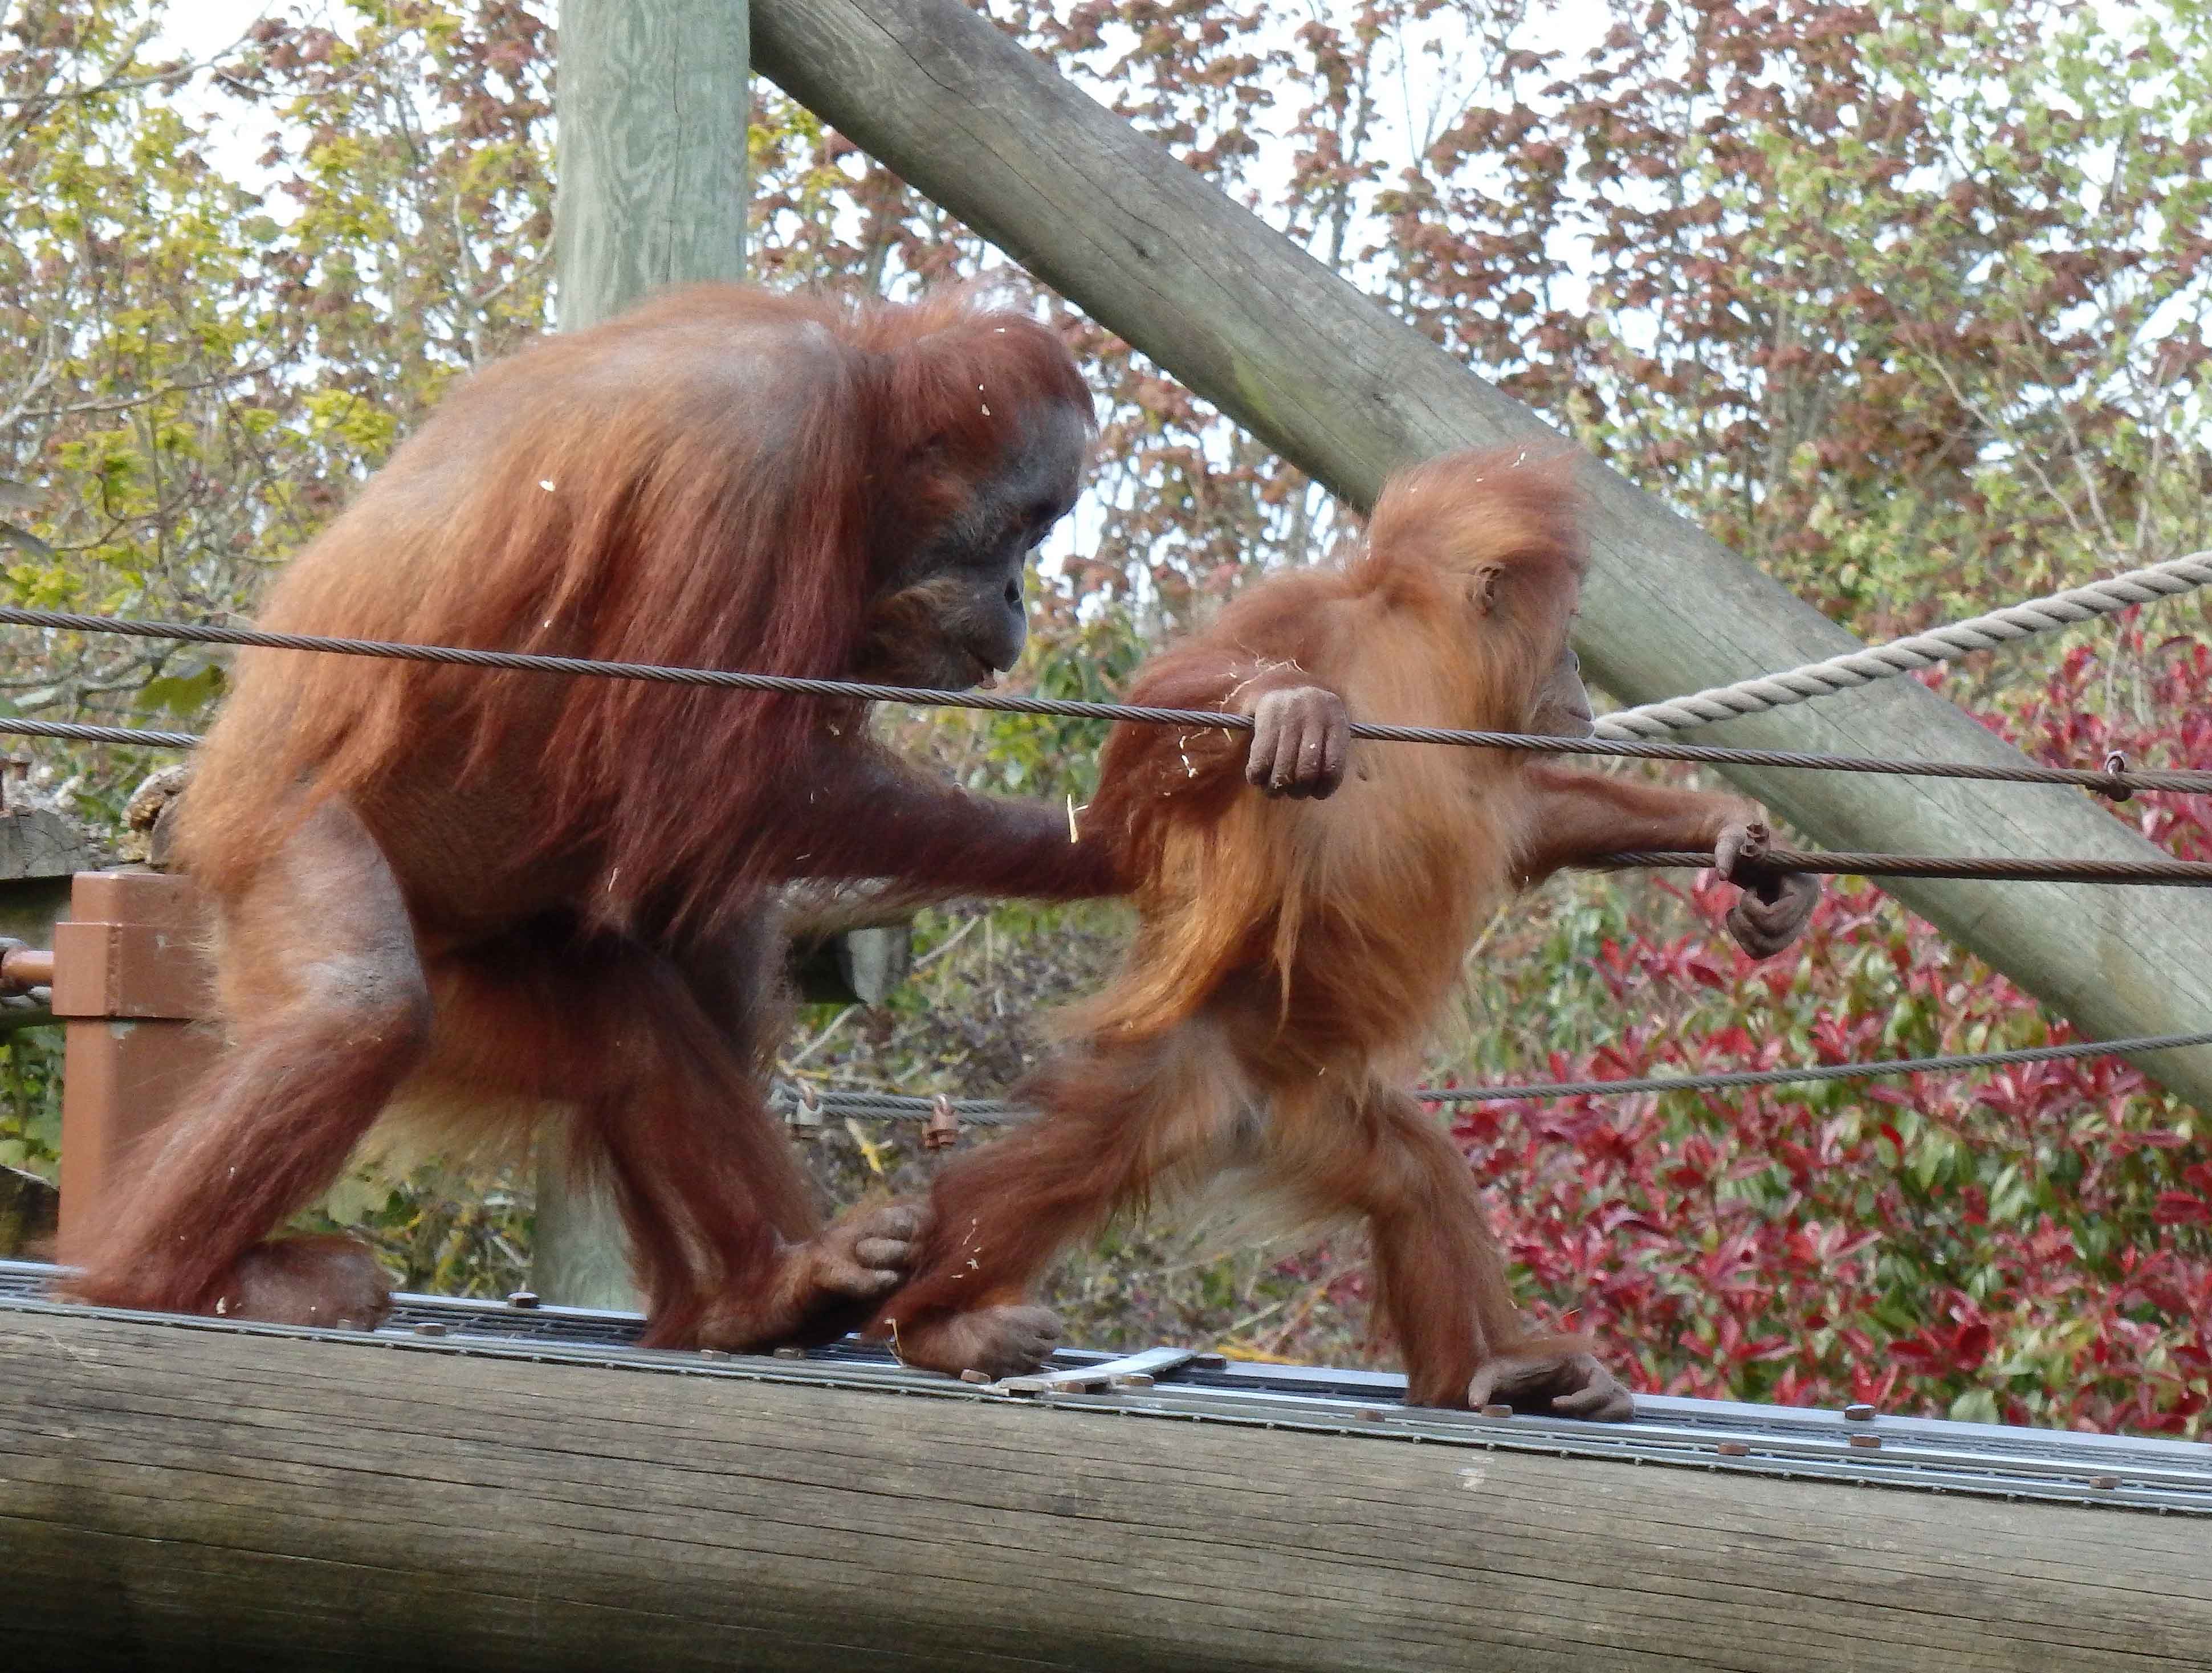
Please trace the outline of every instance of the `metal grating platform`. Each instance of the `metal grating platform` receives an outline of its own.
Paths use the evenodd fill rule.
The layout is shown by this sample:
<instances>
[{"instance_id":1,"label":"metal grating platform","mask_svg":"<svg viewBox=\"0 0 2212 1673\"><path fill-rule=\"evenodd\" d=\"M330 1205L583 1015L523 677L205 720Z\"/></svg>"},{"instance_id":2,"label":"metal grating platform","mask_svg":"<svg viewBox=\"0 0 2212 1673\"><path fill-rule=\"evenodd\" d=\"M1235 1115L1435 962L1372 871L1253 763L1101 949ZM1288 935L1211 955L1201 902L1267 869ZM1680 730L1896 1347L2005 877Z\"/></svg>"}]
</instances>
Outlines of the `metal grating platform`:
<instances>
[{"instance_id":1,"label":"metal grating platform","mask_svg":"<svg viewBox=\"0 0 2212 1673\"><path fill-rule=\"evenodd\" d=\"M1842 1483L2212 1516L2212 1445L1879 1415L1860 1421L1833 1410L1638 1396L1636 1419L1620 1426L1522 1415L1501 1419L1403 1405L1403 1378L1392 1373L1260 1364L1167 1347L1129 1355L1064 1349L1040 1374L977 1385L901 1367L884 1349L848 1340L822 1349L760 1356L639 1349L636 1314L404 1294L392 1318L375 1333L296 1330L198 1317L80 1309L45 1299L53 1267L0 1261L0 1312L97 1312L176 1328L374 1343L396 1349L520 1360L653 1373L735 1378L968 1401L1020 1402L1129 1416L1204 1421L1818 1480Z\"/></svg>"}]
</instances>

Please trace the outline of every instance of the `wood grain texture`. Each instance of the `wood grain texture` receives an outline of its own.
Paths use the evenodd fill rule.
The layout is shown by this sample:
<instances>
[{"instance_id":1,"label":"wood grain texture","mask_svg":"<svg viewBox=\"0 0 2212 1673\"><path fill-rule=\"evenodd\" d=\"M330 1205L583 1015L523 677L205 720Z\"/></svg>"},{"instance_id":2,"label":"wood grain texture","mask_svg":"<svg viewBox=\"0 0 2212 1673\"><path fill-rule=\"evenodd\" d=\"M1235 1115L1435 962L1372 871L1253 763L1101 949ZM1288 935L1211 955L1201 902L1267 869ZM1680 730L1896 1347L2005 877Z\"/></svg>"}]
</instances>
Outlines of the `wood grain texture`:
<instances>
[{"instance_id":1,"label":"wood grain texture","mask_svg":"<svg viewBox=\"0 0 2212 1673\"><path fill-rule=\"evenodd\" d=\"M0 1615L11 1670L113 1667L589 1669L1515 1670L2007 1670L2203 1668L2212 1638L2212 1549L2202 1522L1095 1414L483 1359L56 1315L0 1314Z\"/></svg>"},{"instance_id":2,"label":"wood grain texture","mask_svg":"<svg viewBox=\"0 0 2212 1673\"><path fill-rule=\"evenodd\" d=\"M1242 209L954 0L753 0L753 55L761 71L1337 493L1364 506L1395 464L1464 445L1559 440L1554 431ZM1597 561L1577 645L1596 682L1620 700L1648 701L1852 650L1858 641L1651 496L1595 464L1589 470ZM1891 890L1958 941L2099 1036L2194 1031L2212 1014L2212 901L2170 889L1899 882ZM2073 790L1746 770L1729 775L1832 849L2142 858L2156 852L2137 834ZM1748 746L2016 763L2021 757L1961 712L1910 680L1894 680L1778 713L1700 730L1698 739ZM2212 1049L2146 1058L2146 1070L2212 1110Z\"/></svg>"},{"instance_id":3,"label":"wood grain texture","mask_svg":"<svg viewBox=\"0 0 2212 1673\"><path fill-rule=\"evenodd\" d=\"M605 318L653 289L675 283L744 276L748 192L749 10L744 0L563 0L559 15L556 219L559 323L573 330Z\"/></svg>"},{"instance_id":4,"label":"wood grain texture","mask_svg":"<svg viewBox=\"0 0 2212 1673\"><path fill-rule=\"evenodd\" d=\"M101 864L98 848L81 827L64 814L49 809L36 808L0 815L0 881L67 879L77 870L92 869Z\"/></svg>"}]
</instances>

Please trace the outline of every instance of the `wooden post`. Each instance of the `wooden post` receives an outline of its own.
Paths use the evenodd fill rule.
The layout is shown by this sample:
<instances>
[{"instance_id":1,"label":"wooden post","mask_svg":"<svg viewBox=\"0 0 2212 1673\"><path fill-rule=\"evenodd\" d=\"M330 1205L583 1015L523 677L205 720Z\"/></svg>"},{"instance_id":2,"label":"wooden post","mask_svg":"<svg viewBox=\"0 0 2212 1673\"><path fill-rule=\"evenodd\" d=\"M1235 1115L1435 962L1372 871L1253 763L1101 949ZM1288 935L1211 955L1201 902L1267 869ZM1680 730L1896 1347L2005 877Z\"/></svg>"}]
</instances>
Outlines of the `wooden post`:
<instances>
[{"instance_id":1,"label":"wooden post","mask_svg":"<svg viewBox=\"0 0 2212 1673\"><path fill-rule=\"evenodd\" d=\"M791 975L799 999L805 1003L881 1005L904 980L911 967L912 935L910 921L844 930L817 943L799 944L795 949Z\"/></svg>"},{"instance_id":2,"label":"wooden post","mask_svg":"<svg viewBox=\"0 0 2212 1673\"><path fill-rule=\"evenodd\" d=\"M957 0L752 0L753 51L762 73L1356 506L1368 505L1394 466L1468 444L1559 439L1556 431L1231 201ZM1577 645L1597 684L1622 700L1649 701L1851 651L1858 641L1654 497L1595 465L1588 470L1596 561ZM2212 1014L2212 902L2200 891L1902 881L1884 886L1946 932L2097 1037L2197 1031ZM1798 828L1833 849L2150 858L2153 846L2083 795L2067 789L1764 770L1729 772ZM1913 679L1895 679L1771 715L1699 730L1698 740L1749 746L2017 764L2021 755ZM2204 1110L2212 1110L2212 1049L2145 1058L2142 1068Z\"/></svg>"},{"instance_id":3,"label":"wooden post","mask_svg":"<svg viewBox=\"0 0 2212 1673\"><path fill-rule=\"evenodd\" d=\"M131 1148L169 1115L178 1094L210 1064L222 1046L218 1034L200 1024L212 1011L208 968L199 952L200 912L196 892L182 875L121 871L79 874L73 882L70 918L54 926L53 1012L65 1025L58 1258L68 1263L77 1242L100 1224L103 1205Z\"/></svg>"},{"instance_id":4,"label":"wooden post","mask_svg":"<svg viewBox=\"0 0 2212 1673\"><path fill-rule=\"evenodd\" d=\"M34 808L0 813L0 937L20 941L31 949L50 949L54 924L67 912L73 876L100 864L100 857L82 831L66 815L48 809ZM49 1005L27 1000L0 1009L0 1036L55 1021Z\"/></svg>"},{"instance_id":5,"label":"wooden post","mask_svg":"<svg viewBox=\"0 0 2212 1673\"><path fill-rule=\"evenodd\" d=\"M675 283L744 276L750 100L747 0L563 0L560 11L556 218L557 322L562 329L579 329L610 317L651 291ZM540 1145L532 1283L546 1300L572 1305L635 1308L640 1304L627 1276L621 1228L603 1194L570 1176L557 1139Z\"/></svg>"},{"instance_id":6,"label":"wooden post","mask_svg":"<svg viewBox=\"0 0 2212 1673\"><path fill-rule=\"evenodd\" d=\"M556 226L558 324L566 330L590 325L670 284L742 277L744 273L750 108L750 19L746 0L563 0L559 15Z\"/></svg>"}]
</instances>

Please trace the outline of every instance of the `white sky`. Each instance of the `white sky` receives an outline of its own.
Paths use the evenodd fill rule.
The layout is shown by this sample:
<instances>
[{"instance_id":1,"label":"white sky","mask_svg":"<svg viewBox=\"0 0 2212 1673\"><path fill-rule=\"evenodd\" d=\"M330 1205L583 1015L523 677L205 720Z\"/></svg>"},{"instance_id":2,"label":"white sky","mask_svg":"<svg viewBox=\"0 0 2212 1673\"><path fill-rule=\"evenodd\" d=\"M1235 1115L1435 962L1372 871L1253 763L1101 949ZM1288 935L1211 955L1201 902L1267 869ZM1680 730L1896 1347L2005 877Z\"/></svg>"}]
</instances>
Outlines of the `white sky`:
<instances>
[{"instance_id":1,"label":"white sky","mask_svg":"<svg viewBox=\"0 0 2212 1673\"><path fill-rule=\"evenodd\" d=\"M292 9L267 0L170 0L164 29L155 37L155 48L202 58L236 41L260 16ZM1406 135L1426 124L1439 97L1465 96L1463 89L1454 88L1449 52L1437 59L1418 54L1386 117L1395 149L1404 150ZM1542 4L1540 0L1520 33L1524 44L1540 50L1584 51L1595 45L1610 21L1604 6L1593 3ZM260 135L256 132L240 136L236 149L220 159L238 170L238 178L251 180ZM304 0L308 14L339 18L347 9L329 0ZM1344 0L1313 0L1317 12L1350 16L1353 8ZM1449 21L1439 20L1437 29L1449 29ZM1265 174L1268 160L1263 155L1259 167Z\"/></svg>"}]
</instances>

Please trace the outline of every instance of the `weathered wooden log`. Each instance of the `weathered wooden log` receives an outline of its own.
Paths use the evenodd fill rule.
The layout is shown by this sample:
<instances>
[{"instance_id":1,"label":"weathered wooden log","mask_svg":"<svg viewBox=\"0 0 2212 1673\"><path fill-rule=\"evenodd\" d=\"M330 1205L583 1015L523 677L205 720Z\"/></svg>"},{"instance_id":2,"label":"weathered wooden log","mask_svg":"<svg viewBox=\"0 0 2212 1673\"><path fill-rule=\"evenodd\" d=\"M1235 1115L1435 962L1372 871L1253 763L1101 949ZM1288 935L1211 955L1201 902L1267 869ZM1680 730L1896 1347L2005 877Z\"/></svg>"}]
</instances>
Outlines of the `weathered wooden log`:
<instances>
[{"instance_id":1,"label":"weathered wooden log","mask_svg":"<svg viewBox=\"0 0 2212 1673\"><path fill-rule=\"evenodd\" d=\"M2203 1667L2212 1640L2212 1573L2203 1521L1100 1414L482 1358L48 1313L0 1312L0 1640L9 1668L380 1666L489 1670L1180 1669L1445 1669L2023 1670Z\"/></svg>"},{"instance_id":2,"label":"weathered wooden log","mask_svg":"<svg viewBox=\"0 0 2212 1673\"><path fill-rule=\"evenodd\" d=\"M1182 165L957 0L751 0L754 67L1350 502L1365 506L1395 465L1470 443L1559 442L1558 433ZM1855 639L1661 502L1610 471L1591 468L1595 567L1577 645L1599 685L1624 700L1648 701L1853 650ZM2028 990L2103 1038L2191 1032L2212 1012L2212 900L2168 889L1899 882L1890 891ZM1832 849L2142 858L2156 853L2142 838L2071 790L1763 770L1730 772L1795 825ZM1820 702L1703 730L1698 740L1749 746L2018 763L2018 753L1915 681L1895 679ZM2212 1111L2212 1049L2146 1058L2142 1067L2202 1108Z\"/></svg>"}]
</instances>

